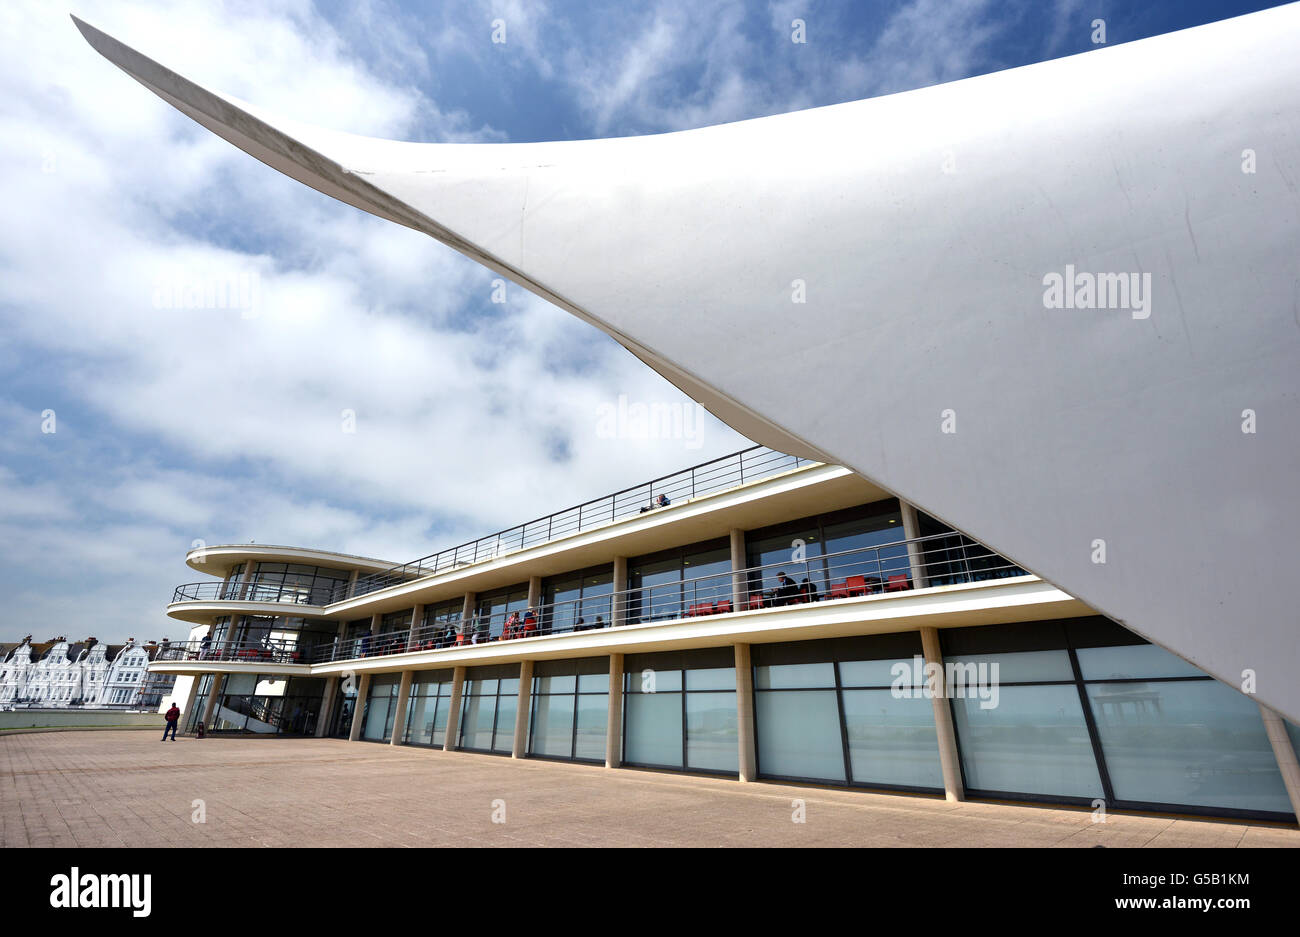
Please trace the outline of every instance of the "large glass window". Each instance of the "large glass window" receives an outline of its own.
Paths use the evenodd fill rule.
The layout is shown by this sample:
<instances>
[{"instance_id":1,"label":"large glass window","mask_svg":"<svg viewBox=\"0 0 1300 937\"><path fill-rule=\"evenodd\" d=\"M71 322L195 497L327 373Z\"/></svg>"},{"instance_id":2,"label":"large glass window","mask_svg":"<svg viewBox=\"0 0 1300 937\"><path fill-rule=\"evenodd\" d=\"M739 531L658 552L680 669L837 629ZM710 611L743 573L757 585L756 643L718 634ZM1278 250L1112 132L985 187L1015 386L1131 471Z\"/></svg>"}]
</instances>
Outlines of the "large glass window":
<instances>
[{"instance_id":1,"label":"large glass window","mask_svg":"<svg viewBox=\"0 0 1300 937\"><path fill-rule=\"evenodd\" d=\"M220 687L220 695L207 731L216 732L243 732L259 734L313 734L321 707L324 683L320 678L291 677L247 674L228 674ZM211 686L211 676L206 674L200 685L201 692L188 721L191 730L201 717Z\"/></svg>"},{"instance_id":2,"label":"large glass window","mask_svg":"<svg viewBox=\"0 0 1300 937\"><path fill-rule=\"evenodd\" d=\"M543 584L543 601L542 630L558 632L605 627L612 623L612 593L614 588L611 564L545 580Z\"/></svg>"},{"instance_id":3,"label":"large glass window","mask_svg":"<svg viewBox=\"0 0 1300 937\"><path fill-rule=\"evenodd\" d=\"M390 739L397 709L397 694L400 682L400 674L379 674L371 677L363 719L361 737L369 741L386 741Z\"/></svg>"},{"instance_id":4,"label":"large glass window","mask_svg":"<svg viewBox=\"0 0 1300 937\"><path fill-rule=\"evenodd\" d=\"M696 544L629 560L629 577L628 623L669 620L687 616L731 610L732 590L730 547L725 539Z\"/></svg>"},{"instance_id":5,"label":"large glass window","mask_svg":"<svg viewBox=\"0 0 1300 937\"><path fill-rule=\"evenodd\" d=\"M734 773L739 770L734 660L734 651L730 647L684 652L625 656L624 680L625 688L624 761L630 764L712 772Z\"/></svg>"},{"instance_id":6,"label":"large glass window","mask_svg":"<svg viewBox=\"0 0 1300 937\"><path fill-rule=\"evenodd\" d=\"M608 704L608 663L605 657L572 661L539 661L535 666L531 696L532 718L530 733L529 753L545 757L602 762L605 757Z\"/></svg>"},{"instance_id":7,"label":"large glass window","mask_svg":"<svg viewBox=\"0 0 1300 937\"><path fill-rule=\"evenodd\" d=\"M436 747L442 747L445 741L452 687L453 672L449 670L421 671L414 674L410 688L404 740L407 744Z\"/></svg>"},{"instance_id":8,"label":"large glass window","mask_svg":"<svg viewBox=\"0 0 1300 937\"><path fill-rule=\"evenodd\" d=\"M942 789L942 780L932 702L918 690L924 673L914 672L914 655L921 654L918 634L907 634L758 646L753 649L758 772L768 777L912 789ZM909 675L901 683L898 673Z\"/></svg>"},{"instance_id":9,"label":"large glass window","mask_svg":"<svg viewBox=\"0 0 1300 937\"><path fill-rule=\"evenodd\" d=\"M992 792L1011 792L1083 798L1099 798L1103 791L1076 687L1072 684L1011 686L1001 685L997 707L984 709L984 700L973 698L952 700L955 725L960 741L966 783L972 788Z\"/></svg>"},{"instance_id":10,"label":"large glass window","mask_svg":"<svg viewBox=\"0 0 1300 937\"><path fill-rule=\"evenodd\" d=\"M1115 798L1125 801L1195 805L1253 811L1289 812L1290 803L1256 701L1204 675L1196 668L1155 645L1079 649L1077 654Z\"/></svg>"},{"instance_id":11,"label":"large glass window","mask_svg":"<svg viewBox=\"0 0 1300 937\"><path fill-rule=\"evenodd\" d=\"M282 602L297 604L324 605L337 600L336 593L346 586L352 574L348 571L299 564L260 562L252 565L252 574L246 573L244 563L232 569L226 592L231 598L242 598L249 601Z\"/></svg>"},{"instance_id":12,"label":"large glass window","mask_svg":"<svg viewBox=\"0 0 1300 937\"><path fill-rule=\"evenodd\" d=\"M479 596L476 605L476 621L471 633L475 636L476 642L501 637L506 621L512 614L522 617L527 610L528 584L523 583L508 588L499 590Z\"/></svg>"},{"instance_id":13,"label":"large glass window","mask_svg":"<svg viewBox=\"0 0 1300 937\"><path fill-rule=\"evenodd\" d=\"M469 668L464 683L460 724L460 748L477 751L510 754L513 750L513 737L519 689L519 665L501 665L486 667Z\"/></svg>"},{"instance_id":14,"label":"large glass window","mask_svg":"<svg viewBox=\"0 0 1300 937\"><path fill-rule=\"evenodd\" d=\"M746 537L749 573L747 605L754 608L868 594L910 585L909 561L897 501L891 499L829 514L816 516L750 532Z\"/></svg>"},{"instance_id":15,"label":"large glass window","mask_svg":"<svg viewBox=\"0 0 1300 937\"><path fill-rule=\"evenodd\" d=\"M1102 617L941 631L945 664L968 668L966 678L983 666L985 679L998 684L991 701L971 695L950 700L967 788L977 793L1017 794L1089 801L1100 797L1113 806L1140 808L1175 806L1182 809L1267 815L1290 814L1289 802L1255 702L1159 647L1144 642Z\"/></svg>"}]
</instances>

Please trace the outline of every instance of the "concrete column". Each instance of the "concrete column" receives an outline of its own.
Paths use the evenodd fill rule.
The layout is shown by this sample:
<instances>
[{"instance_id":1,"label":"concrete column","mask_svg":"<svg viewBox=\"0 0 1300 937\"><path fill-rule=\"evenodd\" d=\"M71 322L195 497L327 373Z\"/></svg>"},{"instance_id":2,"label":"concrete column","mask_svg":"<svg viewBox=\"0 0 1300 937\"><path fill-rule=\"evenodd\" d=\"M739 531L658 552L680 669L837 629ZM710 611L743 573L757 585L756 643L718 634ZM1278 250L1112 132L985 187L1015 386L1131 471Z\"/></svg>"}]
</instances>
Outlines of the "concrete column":
<instances>
[{"instance_id":1,"label":"concrete column","mask_svg":"<svg viewBox=\"0 0 1300 937\"><path fill-rule=\"evenodd\" d=\"M382 625L382 615L377 612L372 614L370 633L373 636L378 634Z\"/></svg>"},{"instance_id":2,"label":"concrete column","mask_svg":"<svg viewBox=\"0 0 1300 937\"><path fill-rule=\"evenodd\" d=\"M1300 764L1297 760L1297 754L1291 741L1283 718L1276 712L1260 702L1259 707L1267 734L1295 815L1300 821Z\"/></svg>"},{"instance_id":3,"label":"concrete column","mask_svg":"<svg viewBox=\"0 0 1300 937\"><path fill-rule=\"evenodd\" d=\"M359 577L359 570L353 569L350 574L345 597L350 598L354 595L355 589L355 585Z\"/></svg>"},{"instance_id":4,"label":"concrete column","mask_svg":"<svg viewBox=\"0 0 1300 937\"><path fill-rule=\"evenodd\" d=\"M411 643L415 633L422 627L422 620L426 606L422 603L413 606L410 627L410 635L408 635L407 650L412 650Z\"/></svg>"},{"instance_id":5,"label":"concrete column","mask_svg":"<svg viewBox=\"0 0 1300 937\"><path fill-rule=\"evenodd\" d=\"M329 723L333 716L338 688L339 679L337 675L331 675L326 680L322 701L321 711L317 719L316 738L324 737Z\"/></svg>"},{"instance_id":6,"label":"concrete column","mask_svg":"<svg viewBox=\"0 0 1300 937\"><path fill-rule=\"evenodd\" d=\"M744 531L739 529L730 529L730 549L732 574L732 597L733 609L737 611L745 610L748 606L747 597L748 586L744 572L747 564Z\"/></svg>"},{"instance_id":7,"label":"concrete column","mask_svg":"<svg viewBox=\"0 0 1300 937\"><path fill-rule=\"evenodd\" d=\"M186 698L182 707L182 714L181 725L190 719L197 696L199 686L201 679L201 675L193 675L191 678L191 684Z\"/></svg>"},{"instance_id":8,"label":"concrete column","mask_svg":"<svg viewBox=\"0 0 1300 937\"><path fill-rule=\"evenodd\" d=\"M363 673L360 678L357 693L355 700L353 718L349 736L349 740L354 742L359 740L362 730L364 713L370 682L370 673Z\"/></svg>"},{"instance_id":9,"label":"concrete column","mask_svg":"<svg viewBox=\"0 0 1300 937\"><path fill-rule=\"evenodd\" d=\"M213 674L213 680L205 704L202 721L206 729L210 728L214 711L224 683L224 673Z\"/></svg>"},{"instance_id":10,"label":"concrete column","mask_svg":"<svg viewBox=\"0 0 1300 937\"><path fill-rule=\"evenodd\" d=\"M529 722L529 713L534 665L533 660L525 660L520 662L520 683L518 694L512 753L512 757L517 759L526 757Z\"/></svg>"},{"instance_id":11,"label":"concrete column","mask_svg":"<svg viewBox=\"0 0 1300 937\"><path fill-rule=\"evenodd\" d=\"M734 644L737 700L739 772L739 780L746 782L755 780L757 776L752 674L750 645L746 643Z\"/></svg>"},{"instance_id":12,"label":"concrete column","mask_svg":"<svg viewBox=\"0 0 1300 937\"><path fill-rule=\"evenodd\" d=\"M444 751L455 751L458 747L459 722L462 696L466 670L462 664L454 667L451 696L449 702L449 709L445 732Z\"/></svg>"},{"instance_id":13,"label":"concrete column","mask_svg":"<svg viewBox=\"0 0 1300 937\"><path fill-rule=\"evenodd\" d=\"M612 585L613 591L611 613L611 621L613 626L621 626L627 624L627 593L628 585L627 556L614 556L613 561Z\"/></svg>"},{"instance_id":14,"label":"concrete column","mask_svg":"<svg viewBox=\"0 0 1300 937\"><path fill-rule=\"evenodd\" d=\"M621 764L623 709L623 680L624 654L610 654L610 660L606 752L606 768L618 768Z\"/></svg>"},{"instance_id":15,"label":"concrete column","mask_svg":"<svg viewBox=\"0 0 1300 937\"><path fill-rule=\"evenodd\" d=\"M461 634L467 635L466 641L468 642L468 634L466 629L471 625L475 610L477 594L473 592L467 592L464 597L460 630Z\"/></svg>"},{"instance_id":16,"label":"concrete column","mask_svg":"<svg viewBox=\"0 0 1300 937\"><path fill-rule=\"evenodd\" d=\"M529 578L527 603L529 608L536 608L541 604L542 590L542 577L538 576L533 576Z\"/></svg>"},{"instance_id":17,"label":"concrete column","mask_svg":"<svg viewBox=\"0 0 1300 937\"><path fill-rule=\"evenodd\" d=\"M404 670L401 674L397 697L397 710L395 714L390 745L403 745L411 685L413 677L413 670Z\"/></svg>"},{"instance_id":18,"label":"concrete column","mask_svg":"<svg viewBox=\"0 0 1300 937\"><path fill-rule=\"evenodd\" d=\"M925 665L935 664L938 670L934 695L932 699L946 800L956 802L965 799L951 710L949 703L938 634L934 627L924 627L920 629Z\"/></svg>"},{"instance_id":19,"label":"concrete column","mask_svg":"<svg viewBox=\"0 0 1300 937\"><path fill-rule=\"evenodd\" d=\"M925 558L922 546L909 542L921 537L916 509L913 505L900 499L900 508L902 517L904 536L908 542L908 550L910 570L914 588L919 589L928 587L928 581L925 571Z\"/></svg>"}]
</instances>

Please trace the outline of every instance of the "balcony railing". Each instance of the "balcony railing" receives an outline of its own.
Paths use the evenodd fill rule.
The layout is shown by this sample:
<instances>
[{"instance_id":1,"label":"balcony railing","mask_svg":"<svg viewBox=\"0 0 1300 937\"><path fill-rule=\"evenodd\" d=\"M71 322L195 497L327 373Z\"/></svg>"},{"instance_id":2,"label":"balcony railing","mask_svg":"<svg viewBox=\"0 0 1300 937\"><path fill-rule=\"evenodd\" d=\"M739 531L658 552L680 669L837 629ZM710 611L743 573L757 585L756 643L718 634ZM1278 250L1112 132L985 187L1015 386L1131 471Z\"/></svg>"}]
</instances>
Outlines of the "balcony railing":
<instances>
[{"instance_id":1,"label":"balcony railing","mask_svg":"<svg viewBox=\"0 0 1300 937\"><path fill-rule=\"evenodd\" d=\"M1029 575L1026 571L966 537L947 533L816 556L792 555L790 560L735 571L729 570L705 576L542 605L536 608L452 618L391 633L361 635L313 648L311 660L316 664L607 628L616 624L659 622L909 591L916 587L912 574L912 556L924 572L927 586L937 586Z\"/></svg>"},{"instance_id":2,"label":"balcony railing","mask_svg":"<svg viewBox=\"0 0 1300 937\"><path fill-rule=\"evenodd\" d=\"M155 661L209 661L288 664L306 663L313 652L296 642L288 642L269 639L258 641L210 641L202 640L170 643L159 648Z\"/></svg>"},{"instance_id":3,"label":"balcony railing","mask_svg":"<svg viewBox=\"0 0 1300 937\"><path fill-rule=\"evenodd\" d=\"M233 579L228 582L207 581L180 585L175 589L172 602L193 601L236 601L318 606L326 605L332 598L332 586L315 587L297 586L289 584L265 584Z\"/></svg>"},{"instance_id":4,"label":"balcony railing","mask_svg":"<svg viewBox=\"0 0 1300 937\"><path fill-rule=\"evenodd\" d=\"M715 492L815 462L757 446L727 456L632 487L413 561L336 587L330 601L335 602L363 595L394 585L496 558L502 555L706 494Z\"/></svg>"}]
</instances>

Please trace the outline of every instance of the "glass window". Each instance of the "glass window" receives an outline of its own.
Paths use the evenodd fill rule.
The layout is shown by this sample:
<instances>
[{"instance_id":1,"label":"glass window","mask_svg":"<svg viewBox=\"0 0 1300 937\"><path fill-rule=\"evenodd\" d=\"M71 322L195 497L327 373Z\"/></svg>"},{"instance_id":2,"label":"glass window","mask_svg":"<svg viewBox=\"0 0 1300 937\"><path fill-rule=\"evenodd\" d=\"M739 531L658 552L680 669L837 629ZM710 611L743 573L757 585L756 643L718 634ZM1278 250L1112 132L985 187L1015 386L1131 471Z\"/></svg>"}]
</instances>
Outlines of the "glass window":
<instances>
[{"instance_id":1,"label":"glass window","mask_svg":"<svg viewBox=\"0 0 1300 937\"><path fill-rule=\"evenodd\" d=\"M835 690L780 690L755 693L755 717L758 766L761 773L767 776L845 782L844 756Z\"/></svg>"},{"instance_id":2,"label":"glass window","mask_svg":"<svg viewBox=\"0 0 1300 937\"><path fill-rule=\"evenodd\" d=\"M685 671L687 690L729 690L734 693L736 685L735 672L733 666L724 668L692 669Z\"/></svg>"},{"instance_id":3,"label":"glass window","mask_svg":"<svg viewBox=\"0 0 1300 937\"><path fill-rule=\"evenodd\" d=\"M534 701L534 720L532 728L532 752L541 755L568 758L572 755L575 696L570 694L540 694Z\"/></svg>"},{"instance_id":4,"label":"glass window","mask_svg":"<svg viewBox=\"0 0 1300 937\"><path fill-rule=\"evenodd\" d=\"M762 690L792 688L835 687L835 675L834 664L829 662L805 664L762 665L755 668L755 687Z\"/></svg>"},{"instance_id":5,"label":"glass window","mask_svg":"<svg viewBox=\"0 0 1300 937\"><path fill-rule=\"evenodd\" d=\"M686 743L686 766L693 769L735 772L739 771L736 695L734 689L729 692L685 692L687 738ZM688 671L688 686L693 672Z\"/></svg>"},{"instance_id":6,"label":"glass window","mask_svg":"<svg viewBox=\"0 0 1300 937\"><path fill-rule=\"evenodd\" d=\"M997 707L985 709L977 698L951 700L967 785L974 790L1036 794L1067 797L1098 798L1103 793L1076 685L1000 687Z\"/></svg>"},{"instance_id":7,"label":"glass window","mask_svg":"<svg viewBox=\"0 0 1300 937\"><path fill-rule=\"evenodd\" d=\"M577 707L575 729L575 743L574 758L603 761L606 755L606 738L608 715L608 686L607 681L603 693L581 693L576 697Z\"/></svg>"},{"instance_id":8,"label":"glass window","mask_svg":"<svg viewBox=\"0 0 1300 937\"><path fill-rule=\"evenodd\" d=\"M962 654L945 658L945 672L954 674L954 682L959 678L968 686L988 685L995 683L1015 683L1061 681L1073 682L1074 677L1067 649L988 654Z\"/></svg>"},{"instance_id":9,"label":"glass window","mask_svg":"<svg viewBox=\"0 0 1300 937\"><path fill-rule=\"evenodd\" d=\"M1215 680L1156 682L1090 683L1087 689L1115 797L1123 801L1209 806L1248 810L1290 812L1290 803L1256 702Z\"/></svg>"},{"instance_id":10,"label":"glass window","mask_svg":"<svg viewBox=\"0 0 1300 937\"><path fill-rule=\"evenodd\" d=\"M897 698L891 689L844 690L843 703L852 775L854 783L887 786L942 788L943 783L932 700L924 697Z\"/></svg>"},{"instance_id":11,"label":"glass window","mask_svg":"<svg viewBox=\"0 0 1300 937\"><path fill-rule=\"evenodd\" d=\"M905 686L917 687L925 685L924 661L918 657L892 660L844 661L838 664L842 686L866 687Z\"/></svg>"},{"instance_id":12,"label":"glass window","mask_svg":"<svg viewBox=\"0 0 1300 937\"><path fill-rule=\"evenodd\" d=\"M1083 680L1114 680L1135 678L1184 677L1200 677L1207 676L1201 670L1156 645L1148 644L1112 647L1084 648L1076 651Z\"/></svg>"},{"instance_id":13,"label":"glass window","mask_svg":"<svg viewBox=\"0 0 1300 937\"><path fill-rule=\"evenodd\" d=\"M625 696L626 726L624 745L624 759L631 763L655 766L682 767L682 707L681 694L676 692L662 692L651 694L636 693Z\"/></svg>"}]
</instances>

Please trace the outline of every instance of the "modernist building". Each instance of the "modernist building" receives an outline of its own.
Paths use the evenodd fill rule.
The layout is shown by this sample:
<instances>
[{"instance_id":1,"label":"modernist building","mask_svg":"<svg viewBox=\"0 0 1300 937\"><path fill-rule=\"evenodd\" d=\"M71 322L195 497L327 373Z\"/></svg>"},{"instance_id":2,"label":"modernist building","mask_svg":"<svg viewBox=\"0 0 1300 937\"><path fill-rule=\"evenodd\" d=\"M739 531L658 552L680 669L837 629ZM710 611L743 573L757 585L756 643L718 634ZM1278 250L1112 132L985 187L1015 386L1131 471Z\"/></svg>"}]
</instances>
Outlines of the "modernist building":
<instances>
[{"instance_id":1,"label":"modernist building","mask_svg":"<svg viewBox=\"0 0 1300 937\"><path fill-rule=\"evenodd\" d=\"M76 707L155 708L172 687L174 675L148 672L148 663L161 650L158 644L137 645L133 640L124 645L108 645L91 638L84 642L71 643L61 637L53 641L33 644L29 637L16 646L0 648L0 705L23 705L47 708Z\"/></svg>"},{"instance_id":2,"label":"modernist building","mask_svg":"<svg viewBox=\"0 0 1300 937\"><path fill-rule=\"evenodd\" d=\"M1265 707L845 469L755 447L402 565L319 550L257 545L209 546L189 553L187 563L210 579L177 587L167 614L195 626L192 640L162 651L149 669L179 676L176 693L190 731L200 719L215 732L285 733L496 754L932 794L952 798L993 798L1286 820L1296 813L1295 752L1300 733Z\"/></svg>"}]
</instances>

